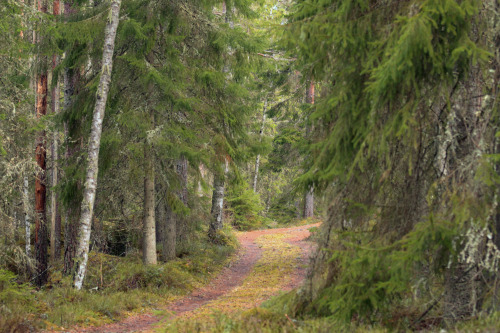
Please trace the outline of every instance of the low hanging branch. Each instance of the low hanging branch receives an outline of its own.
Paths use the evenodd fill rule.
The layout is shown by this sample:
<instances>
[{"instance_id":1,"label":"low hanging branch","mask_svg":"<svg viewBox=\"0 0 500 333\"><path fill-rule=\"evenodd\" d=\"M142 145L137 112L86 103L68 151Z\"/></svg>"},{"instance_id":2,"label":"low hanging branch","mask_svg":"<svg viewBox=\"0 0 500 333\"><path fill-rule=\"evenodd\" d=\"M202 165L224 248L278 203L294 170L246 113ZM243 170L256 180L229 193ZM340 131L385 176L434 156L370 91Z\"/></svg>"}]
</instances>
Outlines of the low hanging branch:
<instances>
[{"instance_id":1,"label":"low hanging branch","mask_svg":"<svg viewBox=\"0 0 500 333\"><path fill-rule=\"evenodd\" d=\"M98 169L98 160L103 121L111 77L112 65L112 60L115 43L115 38L119 21L119 16L121 0L112 0L110 10L105 30L103 56L100 80L97 92L88 150L88 163L85 183L84 188L84 194L81 207L81 215L79 223L80 228L75 265L76 270L74 278L74 287L79 290L82 288L83 282L86 272L88 257L91 228L91 221L93 213L97 183Z\"/></svg>"}]
</instances>

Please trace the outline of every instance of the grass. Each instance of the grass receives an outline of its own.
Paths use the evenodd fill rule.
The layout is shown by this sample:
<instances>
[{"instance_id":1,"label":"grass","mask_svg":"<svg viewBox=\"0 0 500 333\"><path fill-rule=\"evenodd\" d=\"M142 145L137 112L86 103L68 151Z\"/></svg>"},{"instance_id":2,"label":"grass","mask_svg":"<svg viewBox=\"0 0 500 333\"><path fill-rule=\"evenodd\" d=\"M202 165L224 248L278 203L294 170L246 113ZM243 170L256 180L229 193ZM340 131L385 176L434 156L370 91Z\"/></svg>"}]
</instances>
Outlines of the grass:
<instances>
[{"instance_id":1,"label":"grass","mask_svg":"<svg viewBox=\"0 0 500 333\"><path fill-rule=\"evenodd\" d=\"M144 266L138 255L119 257L92 252L89 258L88 272L83 291L77 291L72 288L70 277L63 277L56 267L47 286L40 291L36 291L30 286L17 283L16 276L9 272L0 270L0 331L28 330L41 329L61 330L70 326L95 326L113 322L135 313L159 310L162 304L176 299L205 284L225 266L236 246L213 245L206 243L199 243L192 246L190 254L170 262L152 266Z\"/></svg>"},{"instance_id":2,"label":"grass","mask_svg":"<svg viewBox=\"0 0 500 333\"><path fill-rule=\"evenodd\" d=\"M257 308L260 304L271 297L276 295L290 282L291 274L300 263L300 248L286 242L287 235L279 234L262 235L255 241L263 250L262 257L258 261L251 272L244 280L241 286L237 287L227 294L189 313L183 315L174 321L159 329L158 331L179 332L231 331L240 325L241 316L249 316L243 311L253 311L259 314L266 313L267 310ZM286 318L281 315L281 319Z\"/></svg>"}]
</instances>

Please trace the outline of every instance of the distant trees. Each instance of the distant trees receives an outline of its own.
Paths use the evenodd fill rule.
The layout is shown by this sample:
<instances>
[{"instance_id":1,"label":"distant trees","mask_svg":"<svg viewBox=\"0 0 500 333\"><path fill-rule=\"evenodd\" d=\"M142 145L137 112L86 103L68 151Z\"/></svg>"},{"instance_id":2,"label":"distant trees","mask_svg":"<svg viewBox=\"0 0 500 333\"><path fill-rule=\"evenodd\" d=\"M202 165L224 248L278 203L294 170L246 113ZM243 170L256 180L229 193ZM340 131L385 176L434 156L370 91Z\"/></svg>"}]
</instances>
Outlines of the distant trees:
<instances>
[{"instance_id":1,"label":"distant trees","mask_svg":"<svg viewBox=\"0 0 500 333\"><path fill-rule=\"evenodd\" d=\"M295 96L289 90L278 97L290 72L286 60L263 56L266 45L263 30L254 7L246 2L209 3L132 0L121 4L121 23L111 30L111 23L116 24L118 2L86 1L35 1L9 3L2 7L0 48L2 76L0 98L0 167L1 175L0 227L13 231L13 237L5 236L14 252L23 245L23 266L17 271L30 273L32 251L38 265L32 276L40 287L48 280L49 267L58 267L62 258L62 273L73 277L75 288L83 288L87 261L90 251L100 251L116 255L125 255L140 251L146 264L170 260L193 252L192 243L201 239L221 243L228 242L223 225L232 223L242 230L273 222L266 219L261 195L265 194L268 209L276 193L283 187L292 192L292 181L299 171L302 158L296 158L291 168L286 167L284 158L271 176L268 160L275 123L269 107L262 107L265 99L268 106L279 104L280 113L289 107L279 98L294 100L294 111L286 114L278 128L286 128L285 123L302 132L303 122L288 114L298 111L303 99L303 89ZM271 186L256 186L260 176L270 181ZM51 205L46 208L47 190L51 195ZM49 103L53 112L45 111ZM33 45L33 32L38 37ZM53 265L49 265L48 249ZM276 151L284 146L275 144ZM22 242L17 234L22 231Z\"/></svg>"}]
</instances>

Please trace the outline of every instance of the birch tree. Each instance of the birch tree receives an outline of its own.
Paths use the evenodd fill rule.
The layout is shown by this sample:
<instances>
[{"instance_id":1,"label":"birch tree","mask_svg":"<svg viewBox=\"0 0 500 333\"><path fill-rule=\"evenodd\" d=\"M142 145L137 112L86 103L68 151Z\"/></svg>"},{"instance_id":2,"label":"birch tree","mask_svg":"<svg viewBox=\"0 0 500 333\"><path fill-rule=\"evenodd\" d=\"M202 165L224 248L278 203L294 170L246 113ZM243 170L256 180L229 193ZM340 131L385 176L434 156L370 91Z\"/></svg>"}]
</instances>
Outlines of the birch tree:
<instances>
[{"instance_id":1,"label":"birch tree","mask_svg":"<svg viewBox=\"0 0 500 333\"><path fill-rule=\"evenodd\" d=\"M81 216L79 222L80 227L76 259L76 270L74 280L74 287L79 290L82 288L83 282L86 272L88 257L92 218L96 192L98 171L98 161L103 120L111 78L112 66L113 64L112 59L114 50L116 33L119 21L119 16L121 0L112 0L110 10L105 29L103 57L99 84L97 90L93 119L89 141L88 156L88 163L84 188L84 195L81 207Z\"/></svg>"},{"instance_id":2,"label":"birch tree","mask_svg":"<svg viewBox=\"0 0 500 333\"><path fill-rule=\"evenodd\" d=\"M257 191L257 185L258 175L260 163L261 154L259 153L256 158L255 168L254 173L253 183L252 185L254 193ZM261 127L259 133L259 139L261 143L265 124L266 120L267 98L265 101L262 118L262 122Z\"/></svg>"},{"instance_id":3,"label":"birch tree","mask_svg":"<svg viewBox=\"0 0 500 333\"><path fill-rule=\"evenodd\" d=\"M152 145L146 136L144 144L144 167L145 171L144 178L144 200L143 233L143 262L147 265L153 265L157 264L156 249L155 212L155 157ZM154 129L154 115L151 110L151 124Z\"/></svg>"}]
</instances>

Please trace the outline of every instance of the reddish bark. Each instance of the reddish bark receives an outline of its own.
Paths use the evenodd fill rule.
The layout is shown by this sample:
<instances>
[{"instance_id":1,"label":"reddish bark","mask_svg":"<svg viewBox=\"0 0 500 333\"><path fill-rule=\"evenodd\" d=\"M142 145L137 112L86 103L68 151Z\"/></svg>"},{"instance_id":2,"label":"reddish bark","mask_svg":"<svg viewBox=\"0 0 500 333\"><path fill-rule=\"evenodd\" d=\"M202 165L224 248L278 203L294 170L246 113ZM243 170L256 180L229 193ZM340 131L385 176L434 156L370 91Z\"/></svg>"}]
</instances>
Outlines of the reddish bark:
<instances>
[{"instance_id":1,"label":"reddish bark","mask_svg":"<svg viewBox=\"0 0 500 333\"><path fill-rule=\"evenodd\" d=\"M53 3L53 14L55 15L59 15L60 13L60 0L54 0Z\"/></svg>"},{"instance_id":2,"label":"reddish bark","mask_svg":"<svg viewBox=\"0 0 500 333\"><path fill-rule=\"evenodd\" d=\"M37 269L36 284L40 286L44 285L47 281L48 276L47 271L47 259L48 237L46 215L46 158L45 135L45 130L39 133L36 144L36 160L39 170L36 176L35 185L35 210L36 214L35 225L35 253L37 264ZM45 72L37 77L37 95L36 114L39 119L47 114L47 76Z\"/></svg>"}]
</instances>

